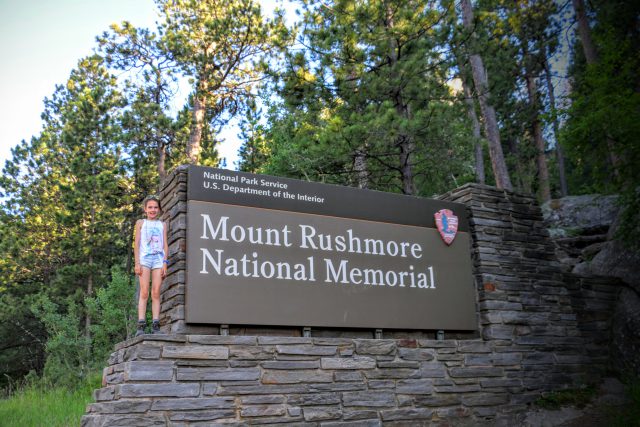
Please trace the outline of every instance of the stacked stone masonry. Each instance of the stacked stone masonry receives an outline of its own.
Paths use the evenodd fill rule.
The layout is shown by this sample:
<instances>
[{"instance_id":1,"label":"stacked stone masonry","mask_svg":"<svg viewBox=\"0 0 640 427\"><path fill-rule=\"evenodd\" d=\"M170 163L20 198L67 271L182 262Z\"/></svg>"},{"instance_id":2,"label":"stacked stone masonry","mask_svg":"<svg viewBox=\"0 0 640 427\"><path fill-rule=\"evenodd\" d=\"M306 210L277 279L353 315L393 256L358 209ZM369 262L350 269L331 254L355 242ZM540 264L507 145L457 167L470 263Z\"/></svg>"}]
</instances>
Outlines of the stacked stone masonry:
<instances>
[{"instance_id":1,"label":"stacked stone masonry","mask_svg":"<svg viewBox=\"0 0 640 427\"><path fill-rule=\"evenodd\" d=\"M383 331L383 339L370 339L374 332L311 329L311 337L297 337L303 328L231 327L229 336L218 335L219 327L186 325L184 314L186 207L186 169L180 168L170 177L162 195L166 214L171 223L170 248L171 266L163 287L161 323L165 335L136 337L117 346L104 373L104 387L95 392L96 403L88 405L83 426L123 425L239 425L272 424L338 426L416 425L518 425L526 409L542 392L593 383L608 368L611 311L617 295L618 283L603 279L582 277L564 273L555 255L534 198L479 185L466 185L441 197L467 205L471 227L475 285L477 290L478 330L474 335L445 331L445 340L434 340L434 331Z\"/></svg>"}]
</instances>

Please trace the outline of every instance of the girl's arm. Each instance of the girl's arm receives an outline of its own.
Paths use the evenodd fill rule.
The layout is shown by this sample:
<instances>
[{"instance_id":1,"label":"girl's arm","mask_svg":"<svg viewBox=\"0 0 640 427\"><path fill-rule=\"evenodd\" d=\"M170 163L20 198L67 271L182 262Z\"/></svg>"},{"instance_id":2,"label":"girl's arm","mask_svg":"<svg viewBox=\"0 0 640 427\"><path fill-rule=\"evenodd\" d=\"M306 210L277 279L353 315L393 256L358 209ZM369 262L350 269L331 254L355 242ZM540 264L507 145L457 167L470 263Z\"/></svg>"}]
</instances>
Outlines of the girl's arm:
<instances>
[{"instance_id":1,"label":"girl's arm","mask_svg":"<svg viewBox=\"0 0 640 427\"><path fill-rule=\"evenodd\" d=\"M139 275L141 274L139 254L140 250L140 238L141 232L142 220L137 220L135 225L134 240L134 261L135 265L134 270L135 274Z\"/></svg>"},{"instance_id":2,"label":"girl's arm","mask_svg":"<svg viewBox=\"0 0 640 427\"><path fill-rule=\"evenodd\" d=\"M169 254L168 245L168 233L169 221L164 221L163 224L163 231L164 253L164 257L162 271L162 276L165 277L167 272L168 262L164 262L169 260L168 259Z\"/></svg>"}]
</instances>

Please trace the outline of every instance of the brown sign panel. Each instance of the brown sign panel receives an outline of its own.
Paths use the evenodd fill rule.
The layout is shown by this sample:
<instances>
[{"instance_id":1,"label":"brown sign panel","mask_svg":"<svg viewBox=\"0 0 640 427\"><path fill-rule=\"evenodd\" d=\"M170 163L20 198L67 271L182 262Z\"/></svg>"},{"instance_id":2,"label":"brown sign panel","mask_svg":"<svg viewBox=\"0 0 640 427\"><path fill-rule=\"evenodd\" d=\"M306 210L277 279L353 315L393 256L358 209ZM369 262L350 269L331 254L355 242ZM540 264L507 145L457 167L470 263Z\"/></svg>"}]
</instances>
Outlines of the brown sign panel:
<instances>
[{"instance_id":1,"label":"brown sign panel","mask_svg":"<svg viewBox=\"0 0 640 427\"><path fill-rule=\"evenodd\" d=\"M319 184L212 169L193 167L190 171L188 200L186 318L189 323L205 323L406 329L474 330L476 326L474 287L472 280L468 226L462 205ZM433 214L444 206L459 217L458 233L450 246L444 243L435 227ZM409 212L399 213L402 223L394 223L393 210L407 209L403 199L410 199L409 204L424 213L424 217ZM287 185L286 191L294 196L276 196L270 186L261 184L262 179ZM245 189L272 190L271 194L258 195ZM390 199L385 196L393 196L395 206L386 206ZM237 177L234 190L229 177ZM209 178L202 179L201 174L207 171Z\"/></svg>"}]
</instances>

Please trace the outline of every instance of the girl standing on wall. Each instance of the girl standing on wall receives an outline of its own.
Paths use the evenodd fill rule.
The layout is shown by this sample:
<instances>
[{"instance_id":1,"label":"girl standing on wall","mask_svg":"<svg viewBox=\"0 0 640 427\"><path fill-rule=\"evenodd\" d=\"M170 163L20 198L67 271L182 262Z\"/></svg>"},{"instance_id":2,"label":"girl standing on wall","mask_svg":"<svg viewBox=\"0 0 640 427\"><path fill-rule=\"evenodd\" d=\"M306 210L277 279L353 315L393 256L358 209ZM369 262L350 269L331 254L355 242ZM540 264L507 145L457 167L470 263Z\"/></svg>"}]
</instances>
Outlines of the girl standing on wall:
<instances>
[{"instance_id":1,"label":"girl standing on wall","mask_svg":"<svg viewBox=\"0 0 640 427\"><path fill-rule=\"evenodd\" d=\"M166 275L168 262L167 224L159 219L161 212L160 201L154 196L148 196L142 201L146 219L137 220L135 228L134 252L135 260L135 274L139 276L140 290L138 304L138 323L136 336L144 334L146 325L146 310L149 292L149 282L151 281L152 315L152 334L159 334L160 292L162 281Z\"/></svg>"}]
</instances>

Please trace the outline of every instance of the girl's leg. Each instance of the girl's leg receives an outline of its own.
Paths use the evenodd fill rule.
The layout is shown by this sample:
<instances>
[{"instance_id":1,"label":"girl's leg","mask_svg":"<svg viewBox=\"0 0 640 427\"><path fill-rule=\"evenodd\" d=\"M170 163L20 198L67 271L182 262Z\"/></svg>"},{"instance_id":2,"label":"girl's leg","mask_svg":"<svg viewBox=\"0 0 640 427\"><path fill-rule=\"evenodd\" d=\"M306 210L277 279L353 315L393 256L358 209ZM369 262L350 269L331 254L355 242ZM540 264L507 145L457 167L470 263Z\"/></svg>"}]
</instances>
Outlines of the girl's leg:
<instances>
[{"instance_id":1,"label":"girl's leg","mask_svg":"<svg viewBox=\"0 0 640 427\"><path fill-rule=\"evenodd\" d=\"M153 320L158 320L160 313L160 298L162 279L161 271L163 271L159 268L151 271L152 279L151 277L152 285L151 293L152 301L152 312Z\"/></svg>"},{"instance_id":2,"label":"girl's leg","mask_svg":"<svg viewBox=\"0 0 640 427\"><path fill-rule=\"evenodd\" d=\"M140 289L140 293L138 303L138 320L142 320L146 319L146 311L149 293L149 284L151 272L149 268L145 267L141 267L142 269L142 273L139 277Z\"/></svg>"}]
</instances>

